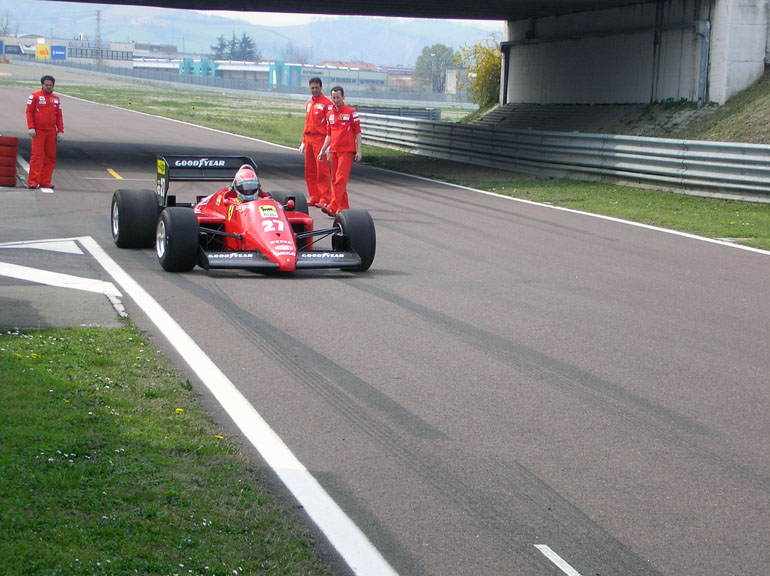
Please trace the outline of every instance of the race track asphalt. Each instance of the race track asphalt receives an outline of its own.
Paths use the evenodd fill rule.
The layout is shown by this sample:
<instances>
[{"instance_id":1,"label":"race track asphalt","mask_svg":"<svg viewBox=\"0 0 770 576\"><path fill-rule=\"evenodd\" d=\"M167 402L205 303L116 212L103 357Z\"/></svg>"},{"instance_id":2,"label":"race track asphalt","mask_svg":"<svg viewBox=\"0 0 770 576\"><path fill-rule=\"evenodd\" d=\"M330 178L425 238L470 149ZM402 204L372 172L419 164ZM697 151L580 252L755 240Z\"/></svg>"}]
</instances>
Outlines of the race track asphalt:
<instances>
[{"instance_id":1,"label":"race track asphalt","mask_svg":"<svg viewBox=\"0 0 770 576\"><path fill-rule=\"evenodd\" d=\"M88 235L155 299L206 352L401 575L494 575L552 576L565 573L548 553L554 551L580 575L679 575L728 576L765 573L770 561L770 482L767 324L770 314L768 253L491 195L362 166L353 167L350 202L371 212L377 226L377 257L367 274L303 272L288 276L217 272L163 273L152 250L117 250L109 238L109 198L115 187L153 188L156 153L246 152L258 159L261 179L275 190L302 191L302 165L296 150L66 98L67 127L53 194L20 190L0 191L0 200L14 209L0 214L0 243L58 239L58 252L40 248L0 248L0 262L101 281L111 280L75 238ZM0 102L19 102L19 110L0 109L0 132L23 135L24 88L0 86ZM122 299L128 315L184 372L185 366L147 315L129 298ZM3 276L0 285L10 291L9 308L22 308L31 283ZM117 318L103 295L105 319ZM319 224L329 220L312 208ZM82 312L90 302L72 304Z\"/></svg>"}]
</instances>

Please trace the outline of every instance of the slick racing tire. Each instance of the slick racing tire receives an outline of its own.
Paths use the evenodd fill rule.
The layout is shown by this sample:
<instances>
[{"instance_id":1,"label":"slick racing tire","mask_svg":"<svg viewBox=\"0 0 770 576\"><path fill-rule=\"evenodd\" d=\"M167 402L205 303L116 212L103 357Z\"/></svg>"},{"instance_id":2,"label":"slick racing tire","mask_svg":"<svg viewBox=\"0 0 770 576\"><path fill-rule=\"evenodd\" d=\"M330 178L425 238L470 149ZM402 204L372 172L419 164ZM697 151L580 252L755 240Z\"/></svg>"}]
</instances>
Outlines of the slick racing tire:
<instances>
[{"instance_id":1,"label":"slick racing tire","mask_svg":"<svg viewBox=\"0 0 770 576\"><path fill-rule=\"evenodd\" d=\"M0 157L11 157L16 158L17 154L18 154L18 150L17 146L12 146L0 145Z\"/></svg>"},{"instance_id":2,"label":"slick racing tire","mask_svg":"<svg viewBox=\"0 0 770 576\"><path fill-rule=\"evenodd\" d=\"M158 220L156 234L156 252L160 263L163 269L168 272L189 272L194 268L198 260L200 231L197 218L192 209L183 207L168 207L162 211Z\"/></svg>"},{"instance_id":3,"label":"slick racing tire","mask_svg":"<svg viewBox=\"0 0 770 576\"><path fill-rule=\"evenodd\" d=\"M153 190L145 189L119 189L113 195L111 207L111 227L113 240L119 248L151 248L155 241L155 230L159 211L159 207L156 194Z\"/></svg>"},{"instance_id":4,"label":"slick racing tire","mask_svg":"<svg viewBox=\"0 0 770 576\"><path fill-rule=\"evenodd\" d=\"M0 167L16 166L16 158L14 155L13 157L9 156L0 156Z\"/></svg>"},{"instance_id":5,"label":"slick racing tire","mask_svg":"<svg viewBox=\"0 0 770 576\"><path fill-rule=\"evenodd\" d=\"M16 172L16 166L4 166L0 165L0 178L8 178L13 177L15 180Z\"/></svg>"},{"instance_id":6,"label":"slick racing tire","mask_svg":"<svg viewBox=\"0 0 770 576\"><path fill-rule=\"evenodd\" d=\"M4 146L17 147L18 145L18 138L10 136L0 136L0 146Z\"/></svg>"},{"instance_id":7,"label":"slick racing tire","mask_svg":"<svg viewBox=\"0 0 770 576\"><path fill-rule=\"evenodd\" d=\"M307 200L303 194L297 194L279 191L275 192L271 192L271 197L283 206L285 206L288 200L289 196L294 196L295 204L294 211L308 214L309 212Z\"/></svg>"},{"instance_id":8,"label":"slick racing tire","mask_svg":"<svg viewBox=\"0 0 770 576\"><path fill-rule=\"evenodd\" d=\"M363 272L369 269L374 259L376 247L376 235L373 221L367 210L344 210L338 213L332 225L340 230L331 237L332 248L337 251L354 251L361 259L361 265L356 269Z\"/></svg>"},{"instance_id":9,"label":"slick racing tire","mask_svg":"<svg viewBox=\"0 0 770 576\"><path fill-rule=\"evenodd\" d=\"M15 177L12 178L8 177L0 177L0 187L16 187L17 181Z\"/></svg>"}]
</instances>

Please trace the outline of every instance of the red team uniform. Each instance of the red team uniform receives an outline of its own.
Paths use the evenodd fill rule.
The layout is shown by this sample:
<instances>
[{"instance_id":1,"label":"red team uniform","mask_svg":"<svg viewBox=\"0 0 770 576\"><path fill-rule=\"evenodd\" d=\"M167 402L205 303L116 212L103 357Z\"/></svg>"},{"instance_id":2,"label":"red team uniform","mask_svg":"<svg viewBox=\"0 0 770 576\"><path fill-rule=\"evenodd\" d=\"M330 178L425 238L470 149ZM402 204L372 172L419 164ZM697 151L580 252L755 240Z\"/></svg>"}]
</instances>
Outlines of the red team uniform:
<instances>
[{"instance_id":1,"label":"red team uniform","mask_svg":"<svg viewBox=\"0 0 770 576\"><path fill-rule=\"evenodd\" d=\"M28 185L32 187L51 187L51 179L56 163L57 133L63 133L63 122L60 98L54 93L46 94L42 89L30 94L27 101L26 110L27 128L36 130L36 135L31 142L31 152Z\"/></svg>"},{"instance_id":2,"label":"red team uniform","mask_svg":"<svg viewBox=\"0 0 770 576\"><path fill-rule=\"evenodd\" d=\"M356 135L361 133L360 122L358 112L353 108L343 104L338 108L330 106L327 113L328 134L331 138L329 147L331 163L332 189L332 198L326 209L333 214L349 208L347 189L347 184L353 163L356 150Z\"/></svg>"},{"instance_id":3,"label":"red team uniform","mask_svg":"<svg viewBox=\"0 0 770 576\"><path fill-rule=\"evenodd\" d=\"M332 105L332 101L321 93L318 97L313 97L306 102L306 118L303 136L305 163L305 176L309 197L309 204L322 206L331 202L331 184L328 160L324 156L323 160L317 160L327 133L326 117L327 111Z\"/></svg>"}]
</instances>

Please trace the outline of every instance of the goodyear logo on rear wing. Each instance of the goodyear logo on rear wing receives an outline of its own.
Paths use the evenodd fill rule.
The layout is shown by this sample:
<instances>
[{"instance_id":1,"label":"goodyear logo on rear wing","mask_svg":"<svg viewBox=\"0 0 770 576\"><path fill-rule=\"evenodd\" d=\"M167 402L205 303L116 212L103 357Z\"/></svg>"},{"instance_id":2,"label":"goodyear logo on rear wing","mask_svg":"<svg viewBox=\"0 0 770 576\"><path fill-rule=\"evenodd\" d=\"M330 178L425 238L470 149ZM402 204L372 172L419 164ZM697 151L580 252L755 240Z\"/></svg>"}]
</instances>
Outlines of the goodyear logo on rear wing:
<instances>
[{"instance_id":1,"label":"goodyear logo on rear wing","mask_svg":"<svg viewBox=\"0 0 770 576\"><path fill-rule=\"evenodd\" d=\"M226 160L214 160L204 157L196 159L192 158L188 159L178 159L174 161L174 167L207 168L226 167Z\"/></svg>"},{"instance_id":2,"label":"goodyear logo on rear wing","mask_svg":"<svg viewBox=\"0 0 770 576\"><path fill-rule=\"evenodd\" d=\"M270 205L262 205L259 207L262 218L277 218L278 216L277 211L274 206Z\"/></svg>"}]
</instances>

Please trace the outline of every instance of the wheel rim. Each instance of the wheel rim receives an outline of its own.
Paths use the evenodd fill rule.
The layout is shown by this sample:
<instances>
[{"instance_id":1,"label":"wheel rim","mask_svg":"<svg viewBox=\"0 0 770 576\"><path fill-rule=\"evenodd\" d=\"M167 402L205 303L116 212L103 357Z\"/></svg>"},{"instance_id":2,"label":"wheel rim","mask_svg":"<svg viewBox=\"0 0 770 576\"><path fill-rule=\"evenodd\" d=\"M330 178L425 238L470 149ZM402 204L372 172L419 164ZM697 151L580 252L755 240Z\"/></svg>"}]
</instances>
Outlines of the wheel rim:
<instances>
[{"instance_id":1,"label":"wheel rim","mask_svg":"<svg viewBox=\"0 0 770 576\"><path fill-rule=\"evenodd\" d=\"M156 251L159 258L163 258L165 254L167 247L166 241L167 243L166 235L165 224L162 219L158 223L156 234Z\"/></svg>"},{"instance_id":2,"label":"wheel rim","mask_svg":"<svg viewBox=\"0 0 770 576\"><path fill-rule=\"evenodd\" d=\"M112 232L113 238L118 238L119 234L119 210L118 203L114 201L112 208Z\"/></svg>"}]
</instances>

